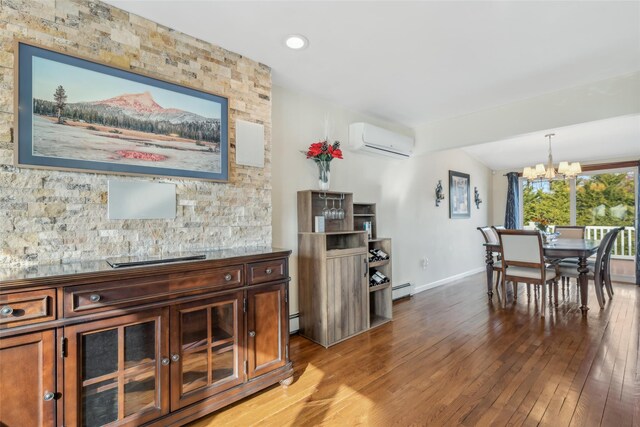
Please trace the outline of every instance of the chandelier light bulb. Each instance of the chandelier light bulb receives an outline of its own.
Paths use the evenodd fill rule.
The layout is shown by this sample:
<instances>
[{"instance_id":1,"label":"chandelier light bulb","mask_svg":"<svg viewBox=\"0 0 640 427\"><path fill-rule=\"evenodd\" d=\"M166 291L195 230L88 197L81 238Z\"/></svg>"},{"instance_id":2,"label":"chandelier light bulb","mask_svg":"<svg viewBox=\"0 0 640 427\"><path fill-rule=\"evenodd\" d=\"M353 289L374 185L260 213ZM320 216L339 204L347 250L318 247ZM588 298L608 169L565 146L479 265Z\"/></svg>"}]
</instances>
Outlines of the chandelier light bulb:
<instances>
[{"instance_id":1,"label":"chandelier light bulb","mask_svg":"<svg viewBox=\"0 0 640 427\"><path fill-rule=\"evenodd\" d=\"M573 162L575 163L571 163L570 169L573 174L576 175L583 172L582 171L581 166L579 162Z\"/></svg>"},{"instance_id":2,"label":"chandelier light bulb","mask_svg":"<svg viewBox=\"0 0 640 427\"><path fill-rule=\"evenodd\" d=\"M571 166L570 168L569 162L563 161L564 162L560 162L558 169L558 173L563 174L565 174L571 171Z\"/></svg>"}]
</instances>

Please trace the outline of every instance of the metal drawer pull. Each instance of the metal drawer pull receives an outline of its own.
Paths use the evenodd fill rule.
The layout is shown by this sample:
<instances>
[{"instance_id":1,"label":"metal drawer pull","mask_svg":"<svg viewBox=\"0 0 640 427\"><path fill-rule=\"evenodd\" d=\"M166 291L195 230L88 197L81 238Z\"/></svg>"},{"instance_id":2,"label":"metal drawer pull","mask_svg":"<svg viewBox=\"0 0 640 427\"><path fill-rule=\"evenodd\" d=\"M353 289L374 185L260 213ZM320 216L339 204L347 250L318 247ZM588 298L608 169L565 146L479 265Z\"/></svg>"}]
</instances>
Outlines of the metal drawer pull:
<instances>
[{"instance_id":1,"label":"metal drawer pull","mask_svg":"<svg viewBox=\"0 0 640 427\"><path fill-rule=\"evenodd\" d=\"M5 306L0 309L0 315L4 316L8 316L12 314L14 310L13 309L13 308L9 306Z\"/></svg>"},{"instance_id":2,"label":"metal drawer pull","mask_svg":"<svg viewBox=\"0 0 640 427\"><path fill-rule=\"evenodd\" d=\"M54 399L55 395L53 392L46 391L44 395L44 401L50 401Z\"/></svg>"},{"instance_id":3,"label":"metal drawer pull","mask_svg":"<svg viewBox=\"0 0 640 427\"><path fill-rule=\"evenodd\" d=\"M101 296L97 294L91 294L89 298L90 300L90 301L95 303L100 301L101 300Z\"/></svg>"},{"instance_id":4,"label":"metal drawer pull","mask_svg":"<svg viewBox=\"0 0 640 427\"><path fill-rule=\"evenodd\" d=\"M180 359L180 355L178 354L174 354L171 356L171 360L174 362L178 362Z\"/></svg>"},{"instance_id":5,"label":"metal drawer pull","mask_svg":"<svg viewBox=\"0 0 640 427\"><path fill-rule=\"evenodd\" d=\"M265 271L266 274L269 275L272 273L272 269L271 268L267 268Z\"/></svg>"},{"instance_id":6,"label":"metal drawer pull","mask_svg":"<svg viewBox=\"0 0 640 427\"><path fill-rule=\"evenodd\" d=\"M250 331L249 334L250 337L254 337L256 336L256 332L254 331Z\"/></svg>"},{"instance_id":7,"label":"metal drawer pull","mask_svg":"<svg viewBox=\"0 0 640 427\"><path fill-rule=\"evenodd\" d=\"M161 364L164 366L166 366L170 364L170 359L168 358L162 358L161 360Z\"/></svg>"},{"instance_id":8,"label":"metal drawer pull","mask_svg":"<svg viewBox=\"0 0 640 427\"><path fill-rule=\"evenodd\" d=\"M232 275L230 273L226 273L224 277L225 281L230 281L232 279Z\"/></svg>"}]
</instances>

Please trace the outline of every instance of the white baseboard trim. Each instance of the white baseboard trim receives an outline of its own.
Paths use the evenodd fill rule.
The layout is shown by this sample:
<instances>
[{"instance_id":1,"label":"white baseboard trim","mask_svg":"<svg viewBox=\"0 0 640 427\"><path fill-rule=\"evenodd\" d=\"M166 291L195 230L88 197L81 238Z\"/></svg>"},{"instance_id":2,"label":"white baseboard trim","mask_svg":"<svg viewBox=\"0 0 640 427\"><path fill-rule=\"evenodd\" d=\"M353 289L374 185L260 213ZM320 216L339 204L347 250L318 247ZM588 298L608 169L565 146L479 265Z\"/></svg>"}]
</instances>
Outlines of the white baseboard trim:
<instances>
[{"instance_id":1,"label":"white baseboard trim","mask_svg":"<svg viewBox=\"0 0 640 427\"><path fill-rule=\"evenodd\" d=\"M478 267L478 268L471 270L439 280L424 285L416 286L413 291L413 294L415 294L440 286L447 284L466 277L482 272L486 271L486 267Z\"/></svg>"},{"instance_id":2,"label":"white baseboard trim","mask_svg":"<svg viewBox=\"0 0 640 427\"><path fill-rule=\"evenodd\" d=\"M612 274L611 277L612 281L618 282L629 283L635 284L635 276L622 275Z\"/></svg>"}]
</instances>

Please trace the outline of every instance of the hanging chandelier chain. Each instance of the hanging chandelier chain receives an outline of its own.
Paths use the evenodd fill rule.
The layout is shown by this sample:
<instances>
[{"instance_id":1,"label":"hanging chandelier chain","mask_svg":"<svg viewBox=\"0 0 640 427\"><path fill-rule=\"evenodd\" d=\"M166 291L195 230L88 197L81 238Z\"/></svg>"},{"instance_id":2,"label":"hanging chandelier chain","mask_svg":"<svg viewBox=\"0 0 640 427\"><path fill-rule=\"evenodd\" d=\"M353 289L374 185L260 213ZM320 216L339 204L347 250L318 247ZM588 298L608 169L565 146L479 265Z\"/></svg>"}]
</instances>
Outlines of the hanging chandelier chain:
<instances>
[{"instance_id":1,"label":"hanging chandelier chain","mask_svg":"<svg viewBox=\"0 0 640 427\"><path fill-rule=\"evenodd\" d=\"M552 169L553 167L553 162L552 151L551 140L554 135L556 134L552 133L550 134L545 135L548 139L548 166L547 164L548 169Z\"/></svg>"}]
</instances>

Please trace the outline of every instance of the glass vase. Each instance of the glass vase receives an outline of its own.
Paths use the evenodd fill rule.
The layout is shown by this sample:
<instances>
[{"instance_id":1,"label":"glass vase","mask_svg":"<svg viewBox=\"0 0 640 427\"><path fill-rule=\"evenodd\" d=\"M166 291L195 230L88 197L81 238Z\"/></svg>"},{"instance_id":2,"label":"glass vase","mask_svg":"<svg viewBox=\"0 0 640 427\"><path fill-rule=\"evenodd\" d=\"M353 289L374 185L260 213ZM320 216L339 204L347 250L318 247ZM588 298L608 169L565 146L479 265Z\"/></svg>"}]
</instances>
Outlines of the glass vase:
<instances>
[{"instance_id":1,"label":"glass vase","mask_svg":"<svg viewBox=\"0 0 640 427\"><path fill-rule=\"evenodd\" d=\"M319 171L319 189L325 191L329 190L330 184L330 161L323 160L319 160L315 163L317 163Z\"/></svg>"}]
</instances>

